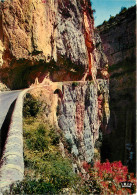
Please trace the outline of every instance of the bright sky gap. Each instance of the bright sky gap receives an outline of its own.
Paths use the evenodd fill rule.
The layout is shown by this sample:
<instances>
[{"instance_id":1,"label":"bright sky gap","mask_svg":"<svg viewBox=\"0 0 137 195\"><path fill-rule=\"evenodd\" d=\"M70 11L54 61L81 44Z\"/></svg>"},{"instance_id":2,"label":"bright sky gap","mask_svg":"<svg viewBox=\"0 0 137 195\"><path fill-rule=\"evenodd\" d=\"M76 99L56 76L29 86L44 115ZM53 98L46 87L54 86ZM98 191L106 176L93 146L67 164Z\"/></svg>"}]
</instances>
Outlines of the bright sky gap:
<instances>
[{"instance_id":1,"label":"bright sky gap","mask_svg":"<svg viewBox=\"0 0 137 195\"><path fill-rule=\"evenodd\" d=\"M91 0L92 4L92 9L95 9L96 12L94 14L95 23L95 27L103 23L104 20L107 20L111 17L109 16L114 16L120 12L122 7L124 7L128 8L132 6L136 5L136 0Z\"/></svg>"}]
</instances>

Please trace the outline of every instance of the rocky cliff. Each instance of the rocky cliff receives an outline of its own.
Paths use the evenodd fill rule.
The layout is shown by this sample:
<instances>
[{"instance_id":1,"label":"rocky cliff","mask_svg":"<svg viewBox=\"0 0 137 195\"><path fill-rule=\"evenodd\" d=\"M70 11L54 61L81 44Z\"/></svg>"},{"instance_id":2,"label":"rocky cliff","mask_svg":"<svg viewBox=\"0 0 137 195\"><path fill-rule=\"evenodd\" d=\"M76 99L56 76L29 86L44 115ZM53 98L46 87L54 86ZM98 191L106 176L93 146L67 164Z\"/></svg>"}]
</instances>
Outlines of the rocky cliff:
<instances>
[{"instance_id":1,"label":"rocky cliff","mask_svg":"<svg viewBox=\"0 0 137 195\"><path fill-rule=\"evenodd\" d=\"M109 82L106 80L100 79L98 80L99 86L99 90L96 86L93 81L80 81L70 82L72 81L66 82L49 82L45 78L44 83L44 87L42 84L35 86L36 88L31 90L31 94L41 101L43 105L42 107L43 111L44 120L53 125L57 125L57 129L60 128L63 133L69 148L69 153L71 153L75 160L78 167L82 168L82 163L85 161L91 163L94 159L94 153L98 152L98 157L100 148L96 147L96 143L99 138L100 140L100 131L106 129L109 119L110 112L109 109L109 90L108 92ZM65 146L61 145L63 151Z\"/></svg>"},{"instance_id":2,"label":"rocky cliff","mask_svg":"<svg viewBox=\"0 0 137 195\"><path fill-rule=\"evenodd\" d=\"M85 161L90 162L93 160L95 143L98 138L99 140L99 129L104 121L104 125L107 125L109 118L109 101L108 86L108 82L100 79L99 81L100 90L98 90L93 82L82 82L63 84L63 98L59 105L58 112L59 112L58 121L59 126L64 132L66 138L70 145L70 149L72 154L77 157L81 161Z\"/></svg>"},{"instance_id":3,"label":"rocky cliff","mask_svg":"<svg viewBox=\"0 0 137 195\"><path fill-rule=\"evenodd\" d=\"M101 40L97 32L94 31L94 20L90 0L82 0L78 1L74 0L45 0L15 0L11 1L5 1L0 3L0 29L1 33L0 38L0 80L12 89L15 89L27 87L35 82L35 84L41 83L44 85L50 85L51 80L54 83L54 90L50 89L44 91L51 95L46 98L52 100L52 95L58 94L57 113L58 117L56 123L62 130L71 147L71 153L82 161L90 162L93 160L95 143L99 136L99 129L106 129L109 117L109 85L107 67L107 59L102 49ZM49 107L54 113L52 119L56 118L56 110L52 108L53 102ZM66 81L66 83L59 84L59 82L63 82ZM47 84L47 78L50 82ZM60 87L55 87L59 85Z\"/></svg>"},{"instance_id":4,"label":"rocky cliff","mask_svg":"<svg viewBox=\"0 0 137 195\"><path fill-rule=\"evenodd\" d=\"M126 59L127 58L134 57L136 54L136 49L135 51L136 45L135 39L136 33L136 28L135 30L136 24L136 6L129 8L128 10L124 9L118 14L115 17L113 16L110 17L109 21L105 21L102 25L98 26L98 29L100 33L101 39L102 40L105 54L106 54L109 61L109 65L112 65L122 61Z\"/></svg>"},{"instance_id":5,"label":"rocky cliff","mask_svg":"<svg viewBox=\"0 0 137 195\"><path fill-rule=\"evenodd\" d=\"M135 100L136 94L135 96L136 60L135 48L136 40L136 32L135 28L136 22L136 8L135 6L128 9L128 10L124 9L115 17L111 17L109 21L104 23L100 26L98 28L102 40L105 53L107 55L109 63L110 83L110 108L111 114L108 131L106 135L104 135L104 139L102 147L102 151L103 161L106 157L112 161L117 160L122 160L123 163L129 166L129 170L135 170L135 134L136 130L135 123ZM106 148L108 149L106 153Z\"/></svg>"},{"instance_id":6,"label":"rocky cliff","mask_svg":"<svg viewBox=\"0 0 137 195\"><path fill-rule=\"evenodd\" d=\"M1 72L0 77L2 81L12 88L22 88L27 86L34 82L35 78L38 77L40 82L42 81L45 76L49 73L49 76L52 81L73 80L81 80L88 71L89 78L92 71L92 77L96 78L97 72L100 68L105 66L107 62L106 59L96 46L96 35L94 35L94 25L93 12L89 0L73 1L68 0L64 1L61 0L57 1L45 0L47 1L37 0L38 1L32 0L27 1L21 0L16 0L12 1L5 1L0 3L0 27L1 31L0 36L0 56ZM98 45L100 45L99 40L98 41Z\"/></svg>"}]
</instances>

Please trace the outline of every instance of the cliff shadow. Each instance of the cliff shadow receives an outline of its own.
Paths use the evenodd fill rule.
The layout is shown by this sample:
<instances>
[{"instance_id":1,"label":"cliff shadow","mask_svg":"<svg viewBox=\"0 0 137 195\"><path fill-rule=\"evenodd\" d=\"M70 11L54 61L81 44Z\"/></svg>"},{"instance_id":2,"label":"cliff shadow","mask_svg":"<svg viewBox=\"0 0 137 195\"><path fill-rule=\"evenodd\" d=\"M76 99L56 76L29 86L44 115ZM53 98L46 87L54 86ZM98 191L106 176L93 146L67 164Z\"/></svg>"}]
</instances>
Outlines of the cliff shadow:
<instances>
[{"instance_id":1,"label":"cliff shadow","mask_svg":"<svg viewBox=\"0 0 137 195\"><path fill-rule=\"evenodd\" d=\"M135 58L132 58L118 64L110 66L110 118L107 132L111 132L108 134L104 134L101 149L101 161L104 162L107 158L110 162L117 161L122 161L123 164L127 166L130 172L135 172L136 166L136 106L135 79Z\"/></svg>"}]
</instances>

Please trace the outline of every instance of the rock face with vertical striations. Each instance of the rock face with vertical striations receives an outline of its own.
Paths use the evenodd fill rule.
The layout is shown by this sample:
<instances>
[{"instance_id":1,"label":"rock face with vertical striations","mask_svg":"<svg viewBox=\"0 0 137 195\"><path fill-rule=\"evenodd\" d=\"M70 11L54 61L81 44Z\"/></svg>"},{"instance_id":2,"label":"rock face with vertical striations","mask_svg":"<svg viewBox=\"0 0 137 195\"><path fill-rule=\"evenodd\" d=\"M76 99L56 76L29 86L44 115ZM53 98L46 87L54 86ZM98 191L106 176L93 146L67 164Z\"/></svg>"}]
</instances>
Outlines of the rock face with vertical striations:
<instances>
[{"instance_id":1,"label":"rock face with vertical striations","mask_svg":"<svg viewBox=\"0 0 137 195\"><path fill-rule=\"evenodd\" d=\"M59 126L64 132L67 140L71 146L71 150L72 154L80 159L80 161L84 161L90 162L93 160L94 152L94 148L96 140L99 138L99 129L104 122L104 128L106 123L106 125L107 125L109 117L109 106L108 102L109 100L108 87L108 83L107 81L99 80L100 91L98 90L93 82L76 82L65 84L63 86L63 98L60 104L59 105L59 113L58 120ZM99 108L98 98L98 94L102 95L103 105Z\"/></svg>"},{"instance_id":2,"label":"rock face with vertical striations","mask_svg":"<svg viewBox=\"0 0 137 195\"><path fill-rule=\"evenodd\" d=\"M0 2L0 80L12 89L24 88L27 87L36 81L35 84L45 82L45 78L47 78L55 84L63 83L61 88L54 89L53 92L58 93L59 97L58 104L58 124L64 133L66 138L71 146L71 153L76 156L82 161L86 160L88 162L92 161L94 154L94 148L96 140L99 138L99 129L106 129L109 117L109 85L107 67L107 59L102 49L101 40L98 34L94 29L94 20L90 0L45 0L14 0L12 1L8 1Z\"/></svg>"},{"instance_id":3,"label":"rock face with vertical striations","mask_svg":"<svg viewBox=\"0 0 137 195\"><path fill-rule=\"evenodd\" d=\"M104 135L104 139L102 147L102 152L104 159L109 157L110 161L121 160L126 165L128 165L130 171L135 171L135 145L136 122L135 107L136 103L135 101L136 93L135 95L136 81L136 27L136 5L128 9L124 9L118 14L107 22L105 22L100 26L98 28L102 41L105 53L108 57L110 78L110 108L111 114L110 118L108 131L105 133L111 133L107 135ZM109 148L108 152L104 151Z\"/></svg>"}]
</instances>

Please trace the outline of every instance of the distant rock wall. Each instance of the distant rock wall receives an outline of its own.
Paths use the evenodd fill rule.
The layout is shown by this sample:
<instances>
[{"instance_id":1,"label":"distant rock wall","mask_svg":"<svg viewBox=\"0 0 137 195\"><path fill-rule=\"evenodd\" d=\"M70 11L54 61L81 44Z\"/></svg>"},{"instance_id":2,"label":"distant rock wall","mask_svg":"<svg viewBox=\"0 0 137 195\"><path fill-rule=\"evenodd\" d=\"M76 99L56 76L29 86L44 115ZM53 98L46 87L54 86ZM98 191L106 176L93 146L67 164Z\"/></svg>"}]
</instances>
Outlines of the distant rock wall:
<instances>
[{"instance_id":1,"label":"distant rock wall","mask_svg":"<svg viewBox=\"0 0 137 195\"><path fill-rule=\"evenodd\" d=\"M135 123L136 119L136 108L136 104L135 99L136 95L135 91L136 87L136 53L135 55L136 47L136 32L135 28L136 24L136 8L135 6L123 11L115 17L110 19L109 21L98 27L103 44L104 50L108 58L110 81L110 117L108 128L103 138L102 151L102 160L105 160L107 157L110 161L121 160L126 165L128 165L130 171L135 171L135 141L136 127Z\"/></svg>"},{"instance_id":2,"label":"distant rock wall","mask_svg":"<svg viewBox=\"0 0 137 195\"><path fill-rule=\"evenodd\" d=\"M103 25L98 26L99 34L100 34L104 49L104 51L107 56L109 63L109 65L112 65L124 60L132 56L132 57L136 55L136 30L136 6L130 8L126 11L124 11L119 14L118 14L113 18L111 18L108 22L104 22Z\"/></svg>"}]
</instances>

